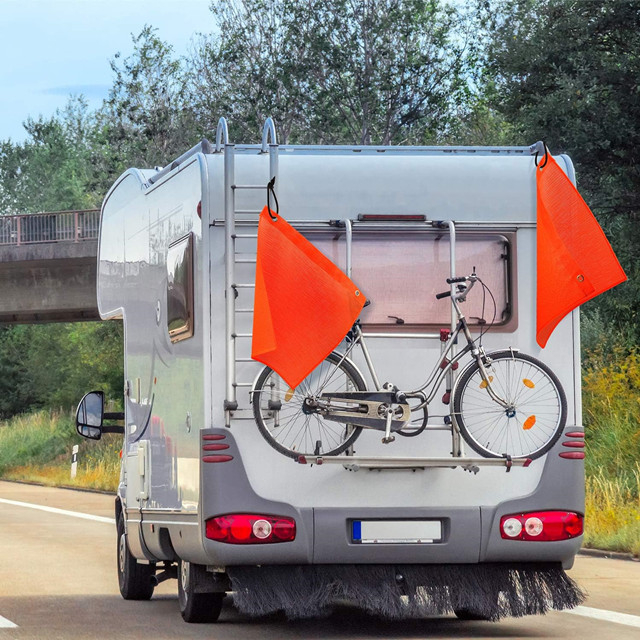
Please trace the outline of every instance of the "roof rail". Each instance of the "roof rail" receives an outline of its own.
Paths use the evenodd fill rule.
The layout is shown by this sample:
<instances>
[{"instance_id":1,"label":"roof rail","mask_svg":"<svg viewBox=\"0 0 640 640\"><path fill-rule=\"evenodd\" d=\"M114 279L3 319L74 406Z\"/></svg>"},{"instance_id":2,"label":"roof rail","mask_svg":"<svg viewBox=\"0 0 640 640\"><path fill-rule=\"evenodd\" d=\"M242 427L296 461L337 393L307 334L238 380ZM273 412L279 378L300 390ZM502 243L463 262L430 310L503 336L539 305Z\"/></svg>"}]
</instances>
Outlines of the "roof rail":
<instances>
[{"instance_id":1,"label":"roof rail","mask_svg":"<svg viewBox=\"0 0 640 640\"><path fill-rule=\"evenodd\" d=\"M169 164L152 176L148 181L152 185L162 177L176 168L189 158L198 153L210 154L213 153L213 147L205 137L200 142Z\"/></svg>"}]
</instances>

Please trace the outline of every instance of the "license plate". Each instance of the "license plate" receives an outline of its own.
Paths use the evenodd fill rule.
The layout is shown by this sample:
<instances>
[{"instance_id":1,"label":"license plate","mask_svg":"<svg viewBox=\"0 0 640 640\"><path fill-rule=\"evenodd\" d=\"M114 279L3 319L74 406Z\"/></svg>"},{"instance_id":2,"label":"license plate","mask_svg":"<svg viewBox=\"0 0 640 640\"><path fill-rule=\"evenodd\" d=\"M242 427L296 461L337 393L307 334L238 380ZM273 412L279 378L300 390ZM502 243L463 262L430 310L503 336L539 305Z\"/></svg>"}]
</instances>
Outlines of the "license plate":
<instances>
[{"instance_id":1,"label":"license plate","mask_svg":"<svg viewBox=\"0 0 640 640\"><path fill-rule=\"evenodd\" d=\"M432 544L442 541L442 524L440 520L353 520L352 525L352 539L353 543L370 544Z\"/></svg>"}]
</instances>

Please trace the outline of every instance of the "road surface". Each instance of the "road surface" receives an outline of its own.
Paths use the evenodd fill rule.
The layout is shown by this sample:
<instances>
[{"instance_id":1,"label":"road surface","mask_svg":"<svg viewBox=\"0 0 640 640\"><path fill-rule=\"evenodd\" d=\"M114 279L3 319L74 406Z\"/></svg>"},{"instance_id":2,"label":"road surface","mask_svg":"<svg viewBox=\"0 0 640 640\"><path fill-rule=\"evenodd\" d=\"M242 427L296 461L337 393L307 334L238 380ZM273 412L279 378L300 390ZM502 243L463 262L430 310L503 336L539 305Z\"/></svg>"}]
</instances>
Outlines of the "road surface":
<instances>
[{"instance_id":1,"label":"road surface","mask_svg":"<svg viewBox=\"0 0 640 640\"><path fill-rule=\"evenodd\" d=\"M279 615L256 619L238 614L227 597L219 622L211 625L190 625L183 622L179 613L176 580L171 580L159 585L151 602L127 602L120 597L117 584L115 559L116 535L113 520L113 496L0 482L0 640L61 640L205 638L220 640L343 638L563 638L637 640L640 636L640 563L579 556L570 574L589 594L588 601L574 613L554 612L547 615L505 620L498 623L458 621L454 616L401 621L385 621L345 605L339 607L328 618L292 622Z\"/></svg>"}]
</instances>

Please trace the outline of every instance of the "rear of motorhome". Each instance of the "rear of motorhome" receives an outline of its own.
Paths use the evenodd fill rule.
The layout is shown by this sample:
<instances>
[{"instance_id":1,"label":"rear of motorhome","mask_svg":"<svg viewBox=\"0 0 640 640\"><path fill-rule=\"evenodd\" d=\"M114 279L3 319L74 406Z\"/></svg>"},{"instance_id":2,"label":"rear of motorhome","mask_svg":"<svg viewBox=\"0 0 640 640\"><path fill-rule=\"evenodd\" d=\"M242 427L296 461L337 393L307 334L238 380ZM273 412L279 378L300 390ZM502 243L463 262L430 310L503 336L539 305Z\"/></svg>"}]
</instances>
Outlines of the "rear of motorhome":
<instances>
[{"instance_id":1,"label":"rear of motorhome","mask_svg":"<svg viewBox=\"0 0 640 640\"><path fill-rule=\"evenodd\" d=\"M527 147L278 146L273 121L267 120L261 145L232 144L222 118L213 144L203 141L161 170L129 169L107 193L101 212L97 291L100 316L124 322L125 387L122 468L115 509L118 529L118 570L122 595L129 599L149 599L157 582L177 576L181 612L186 621L216 621L224 594L233 591L236 606L252 615L284 610L290 617L316 615L336 598L351 599L373 612L389 616L446 613L489 619L576 606L581 594L565 574L581 544L584 507L584 459L580 393L578 312L564 318L543 350L536 344L536 167ZM283 400L260 401L272 372L251 358L258 218L266 202L268 182L274 177L280 216L350 277L371 304L364 308L355 329L366 338L366 348L352 348L353 330L322 366L341 363L350 418L333 418L322 407L322 395L302 401L280 449L268 430L286 427L283 411L296 390L284 388ZM473 385L474 353L456 360L465 345L451 297L464 312L478 357L523 366L519 354L528 354L554 375L555 402L563 413L550 436L535 434L546 409L514 428L510 408L497 407L507 430L504 442L460 429L462 383ZM408 414L384 401L399 389L419 390L435 366L441 382L427 406ZM109 429L102 396L92 392L78 406L79 433L96 439ZM301 433L328 424L326 435L294 436L292 424ZM569 157L556 158L571 179L575 178ZM466 291L473 273L487 286ZM332 307L318 302L318 317L331 315ZM496 388L491 373L476 386ZM422 403L419 394L403 403L414 409ZM540 445L522 445L524 437L541 437ZM354 414L374 410L370 423ZM520 374L527 388L535 383Z\"/></svg>"}]
</instances>

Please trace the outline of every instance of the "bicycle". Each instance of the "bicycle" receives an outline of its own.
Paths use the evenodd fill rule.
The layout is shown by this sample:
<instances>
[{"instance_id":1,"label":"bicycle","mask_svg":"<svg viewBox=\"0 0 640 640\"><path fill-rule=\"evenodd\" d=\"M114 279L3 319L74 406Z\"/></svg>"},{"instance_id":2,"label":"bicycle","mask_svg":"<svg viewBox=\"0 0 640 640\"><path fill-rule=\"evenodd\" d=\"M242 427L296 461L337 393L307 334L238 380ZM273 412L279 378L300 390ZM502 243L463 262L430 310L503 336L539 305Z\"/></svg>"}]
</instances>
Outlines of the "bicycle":
<instances>
[{"instance_id":1,"label":"bicycle","mask_svg":"<svg viewBox=\"0 0 640 640\"><path fill-rule=\"evenodd\" d=\"M451 429L456 429L471 448L484 457L538 458L546 453L560 437L566 422L567 406L565 393L556 375L542 362L513 348L486 353L481 343L483 332L474 340L460 306L478 281L488 291L474 271L471 275L446 279L455 288L436 295L437 300L450 296L457 319L457 326L448 338L448 345L423 385L413 391L402 391L389 382L370 392L361 374L348 355L359 345L372 378L378 385L373 364L358 319L346 336L347 348L344 353L333 351L296 389L292 389L275 371L267 367L260 373L251 392L253 409L258 428L269 444L280 453L295 459L304 455L335 456L350 448L365 428L384 431L382 442L389 445L397 435L411 437L421 434L427 428L428 408L449 372L457 369L459 361L468 353L472 359L456 380L452 393L453 411L450 418ZM453 355L453 349L461 333L467 344ZM419 426L410 426L411 416L423 412Z\"/></svg>"}]
</instances>

